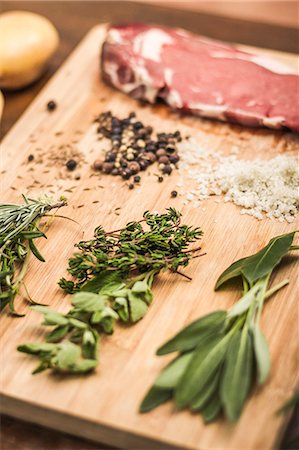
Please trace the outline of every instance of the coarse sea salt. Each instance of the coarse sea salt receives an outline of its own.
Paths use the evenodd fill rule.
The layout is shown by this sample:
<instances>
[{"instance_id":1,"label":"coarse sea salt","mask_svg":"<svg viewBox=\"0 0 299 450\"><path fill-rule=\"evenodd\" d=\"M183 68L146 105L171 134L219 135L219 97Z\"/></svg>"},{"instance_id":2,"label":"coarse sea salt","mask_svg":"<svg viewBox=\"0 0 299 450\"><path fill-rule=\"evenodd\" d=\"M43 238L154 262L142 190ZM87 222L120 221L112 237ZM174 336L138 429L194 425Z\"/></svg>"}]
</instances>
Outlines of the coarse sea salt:
<instances>
[{"instance_id":1,"label":"coarse sea salt","mask_svg":"<svg viewBox=\"0 0 299 450\"><path fill-rule=\"evenodd\" d=\"M218 196L223 195L224 202L232 202L241 207L240 214L248 214L258 219L267 217L281 221L293 222L299 207L299 171L298 160L295 156L281 155L269 160L237 160L238 148L234 147L230 156L224 156L199 144L195 139L188 139L179 144L179 149L181 157L179 172L181 176L180 185L188 178L191 182L191 187L184 194L187 203L194 201L197 205L212 196Z\"/></svg>"}]
</instances>

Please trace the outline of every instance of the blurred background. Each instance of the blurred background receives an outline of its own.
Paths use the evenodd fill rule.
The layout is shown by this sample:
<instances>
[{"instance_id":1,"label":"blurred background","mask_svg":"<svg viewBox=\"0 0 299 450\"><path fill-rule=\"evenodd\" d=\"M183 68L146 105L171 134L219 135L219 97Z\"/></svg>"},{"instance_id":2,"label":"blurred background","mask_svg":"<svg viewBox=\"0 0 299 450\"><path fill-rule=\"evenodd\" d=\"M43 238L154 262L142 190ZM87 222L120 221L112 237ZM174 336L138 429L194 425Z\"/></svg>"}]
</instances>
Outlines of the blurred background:
<instances>
[{"instance_id":1,"label":"blurred background","mask_svg":"<svg viewBox=\"0 0 299 450\"><path fill-rule=\"evenodd\" d=\"M221 40L294 53L299 53L299 1L295 0L284 1L274 0L201 1L175 0L101 1L1 1L0 2L0 12L22 10L34 12L46 17L54 24L60 36L60 44L55 54L51 57L45 73L34 83L21 89L10 91L4 91L5 105L2 126L2 136L9 130L44 85L89 30L98 23L113 22L147 22L181 27L197 33ZM52 431L39 428L4 416L1 422L1 450L41 450L45 449L52 450L98 449L96 445ZM287 446L297 432L296 427L299 423L299 414L297 410L290 425L281 448L296 448Z\"/></svg>"}]
</instances>

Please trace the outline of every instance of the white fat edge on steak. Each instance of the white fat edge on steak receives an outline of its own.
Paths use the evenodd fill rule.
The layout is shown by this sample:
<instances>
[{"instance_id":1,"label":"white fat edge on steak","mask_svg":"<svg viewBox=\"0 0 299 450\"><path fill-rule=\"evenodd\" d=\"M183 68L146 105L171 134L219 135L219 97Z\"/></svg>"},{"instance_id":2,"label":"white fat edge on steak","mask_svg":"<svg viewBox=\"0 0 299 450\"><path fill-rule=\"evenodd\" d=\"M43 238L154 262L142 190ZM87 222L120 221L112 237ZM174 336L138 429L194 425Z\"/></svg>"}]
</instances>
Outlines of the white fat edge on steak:
<instances>
[{"instance_id":1,"label":"white fat edge on steak","mask_svg":"<svg viewBox=\"0 0 299 450\"><path fill-rule=\"evenodd\" d=\"M222 121L226 121L225 113L228 112L237 116L235 117L239 117L239 123L242 123L242 118L246 118L259 120L263 125L273 129L277 129L281 127L285 122L285 118L281 116L269 117L259 114L255 112L245 111L241 109L234 108L224 105L216 105L200 103L194 103L188 104L188 109L189 109L207 118L212 118L217 119Z\"/></svg>"},{"instance_id":2,"label":"white fat edge on steak","mask_svg":"<svg viewBox=\"0 0 299 450\"><path fill-rule=\"evenodd\" d=\"M173 78L173 69L169 68L165 68L164 71L164 79L166 84L170 86L171 86Z\"/></svg>"},{"instance_id":3,"label":"white fat edge on steak","mask_svg":"<svg viewBox=\"0 0 299 450\"><path fill-rule=\"evenodd\" d=\"M281 126L285 125L285 118L281 116L277 116L275 117L266 117L262 119L262 122L264 126L275 129L279 129Z\"/></svg>"},{"instance_id":4,"label":"white fat edge on steak","mask_svg":"<svg viewBox=\"0 0 299 450\"><path fill-rule=\"evenodd\" d=\"M179 92L173 89L171 89L167 95L166 94L165 99L169 105L173 108L177 109L181 109L183 107L183 103L180 95ZM189 110L189 106L188 104L188 108Z\"/></svg>"},{"instance_id":5,"label":"white fat edge on steak","mask_svg":"<svg viewBox=\"0 0 299 450\"><path fill-rule=\"evenodd\" d=\"M164 45L168 45L173 44L173 40L171 36L165 32L157 28L152 29L137 35L134 39L133 44L133 52L146 59L150 59L151 60L159 63L161 60L161 52Z\"/></svg>"},{"instance_id":6,"label":"white fat edge on steak","mask_svg":"<svg viewBox=\"0 0 299 450\"><path fill-rule=\"evenodd\" d=\"M211 51L210 56L214 58L232 59L236 59L250 62L260 66L272 72L277 74L292 75L296 75L298 74L295 68L291 68L291 67L287 65L270 58L259 55L255 55L247 53L236 53L232 54L228 51L223 50L219 51Z\"/></svg>"},{"instance_id":7,"label":"white fat edge on steak","mask_svg":"<svg viewBox=\"0 0 299 450\"><path fill-rule=\"evenodd\" d=\"M158 89L153 86L152 80L147 71L144 67L137 65L134 68L135 81L131 83L120 83L117 73L119 67L115 62L105 61L103 65L104 71L110 78L113 85L122 91L128 94L142 85L144 86L145 90L144 95L145 99L151 103L155 102L158 91Z\"/></svg>"},{"instance_id":8,"label":"white fat edge on steak","mask_svg":"<svg viewBox=\"0 0 299 450\"><path fill-rule=\"evenodd\" d=\"M226 120L224 114L228 108L226 105L218 105L208 104L198 102L194 103L189 103L187 108L199 114L208 118L214 118L222 121Z\"/></svg>"},{"instance_id":9,"label":"white fat edge on steak","mask_svg":"<svg viewBox=\"0 0 299 450\"><path fill-rule=\"evenodd\" d=\"M121 34L118 30L114 29L109 29L106 38L106 42L107 42L111 44L122 44L124 40Z\"/></svg>"}]
</instances>

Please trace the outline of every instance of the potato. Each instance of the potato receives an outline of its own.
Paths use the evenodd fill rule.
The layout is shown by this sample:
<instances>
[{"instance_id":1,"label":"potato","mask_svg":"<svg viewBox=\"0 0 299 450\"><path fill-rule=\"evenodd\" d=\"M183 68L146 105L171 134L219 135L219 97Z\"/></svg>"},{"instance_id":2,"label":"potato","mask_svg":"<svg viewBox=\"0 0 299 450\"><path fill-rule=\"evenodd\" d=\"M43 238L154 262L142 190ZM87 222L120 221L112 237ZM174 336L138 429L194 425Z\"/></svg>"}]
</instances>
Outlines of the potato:
<instances>
[{"instance_id":1,"label":"potato","mask_svg":"<svg viewBox=\"0 0 299 450\"><path fill-rule=\"evenodd\" d=\"M58 32L48 19L40 15L24 11L13 11L0 14L0 87L4 89L17 89L25 86L33 82L44 72L47 63L57 48L59 41Z\"/></svg>"}]
</instances>

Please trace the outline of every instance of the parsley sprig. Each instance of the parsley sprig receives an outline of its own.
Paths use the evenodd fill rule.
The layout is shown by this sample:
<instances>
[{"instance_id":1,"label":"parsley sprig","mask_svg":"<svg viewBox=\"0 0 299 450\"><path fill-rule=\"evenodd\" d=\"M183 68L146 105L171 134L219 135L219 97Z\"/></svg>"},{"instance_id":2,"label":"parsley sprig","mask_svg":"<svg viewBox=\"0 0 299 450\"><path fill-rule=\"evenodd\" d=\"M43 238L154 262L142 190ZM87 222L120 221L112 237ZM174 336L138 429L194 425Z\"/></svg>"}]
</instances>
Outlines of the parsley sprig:
<instances>
[{"instance_id":1,"label":"parsley sprig","mask_svg":"<svg viewBox=\"0 0 299 450\"><path fill-rule=\"evenodd\" d=\"M39 356L40 363L34 373L50 368L63 372L86 372L95 368L97 364L99 342L101 334L112 334L116 320L127 323L133 323L141 319L146 313L153 299L152 286L155 277L162 271L168 270L190 278L179 271L179 267L186 267L192 258L198 257L200 248L189 249L190 245L201 238L202 233L200 229L181 224L181 213L170 207L164 214L145 212L142 220L130 222L122 229L107 232L101 227L96 227L93 239L79 242L76 246L79 251L69 260L68 270L74 279L70 280L63 278L58 283L66 292L72 294L72 307L65 315L38 305L31 308L45 315L43 325L55 327L46 337L46 343L37 343L21 345L18 349L23 352Z\"/></svg>"}]
</instances>

